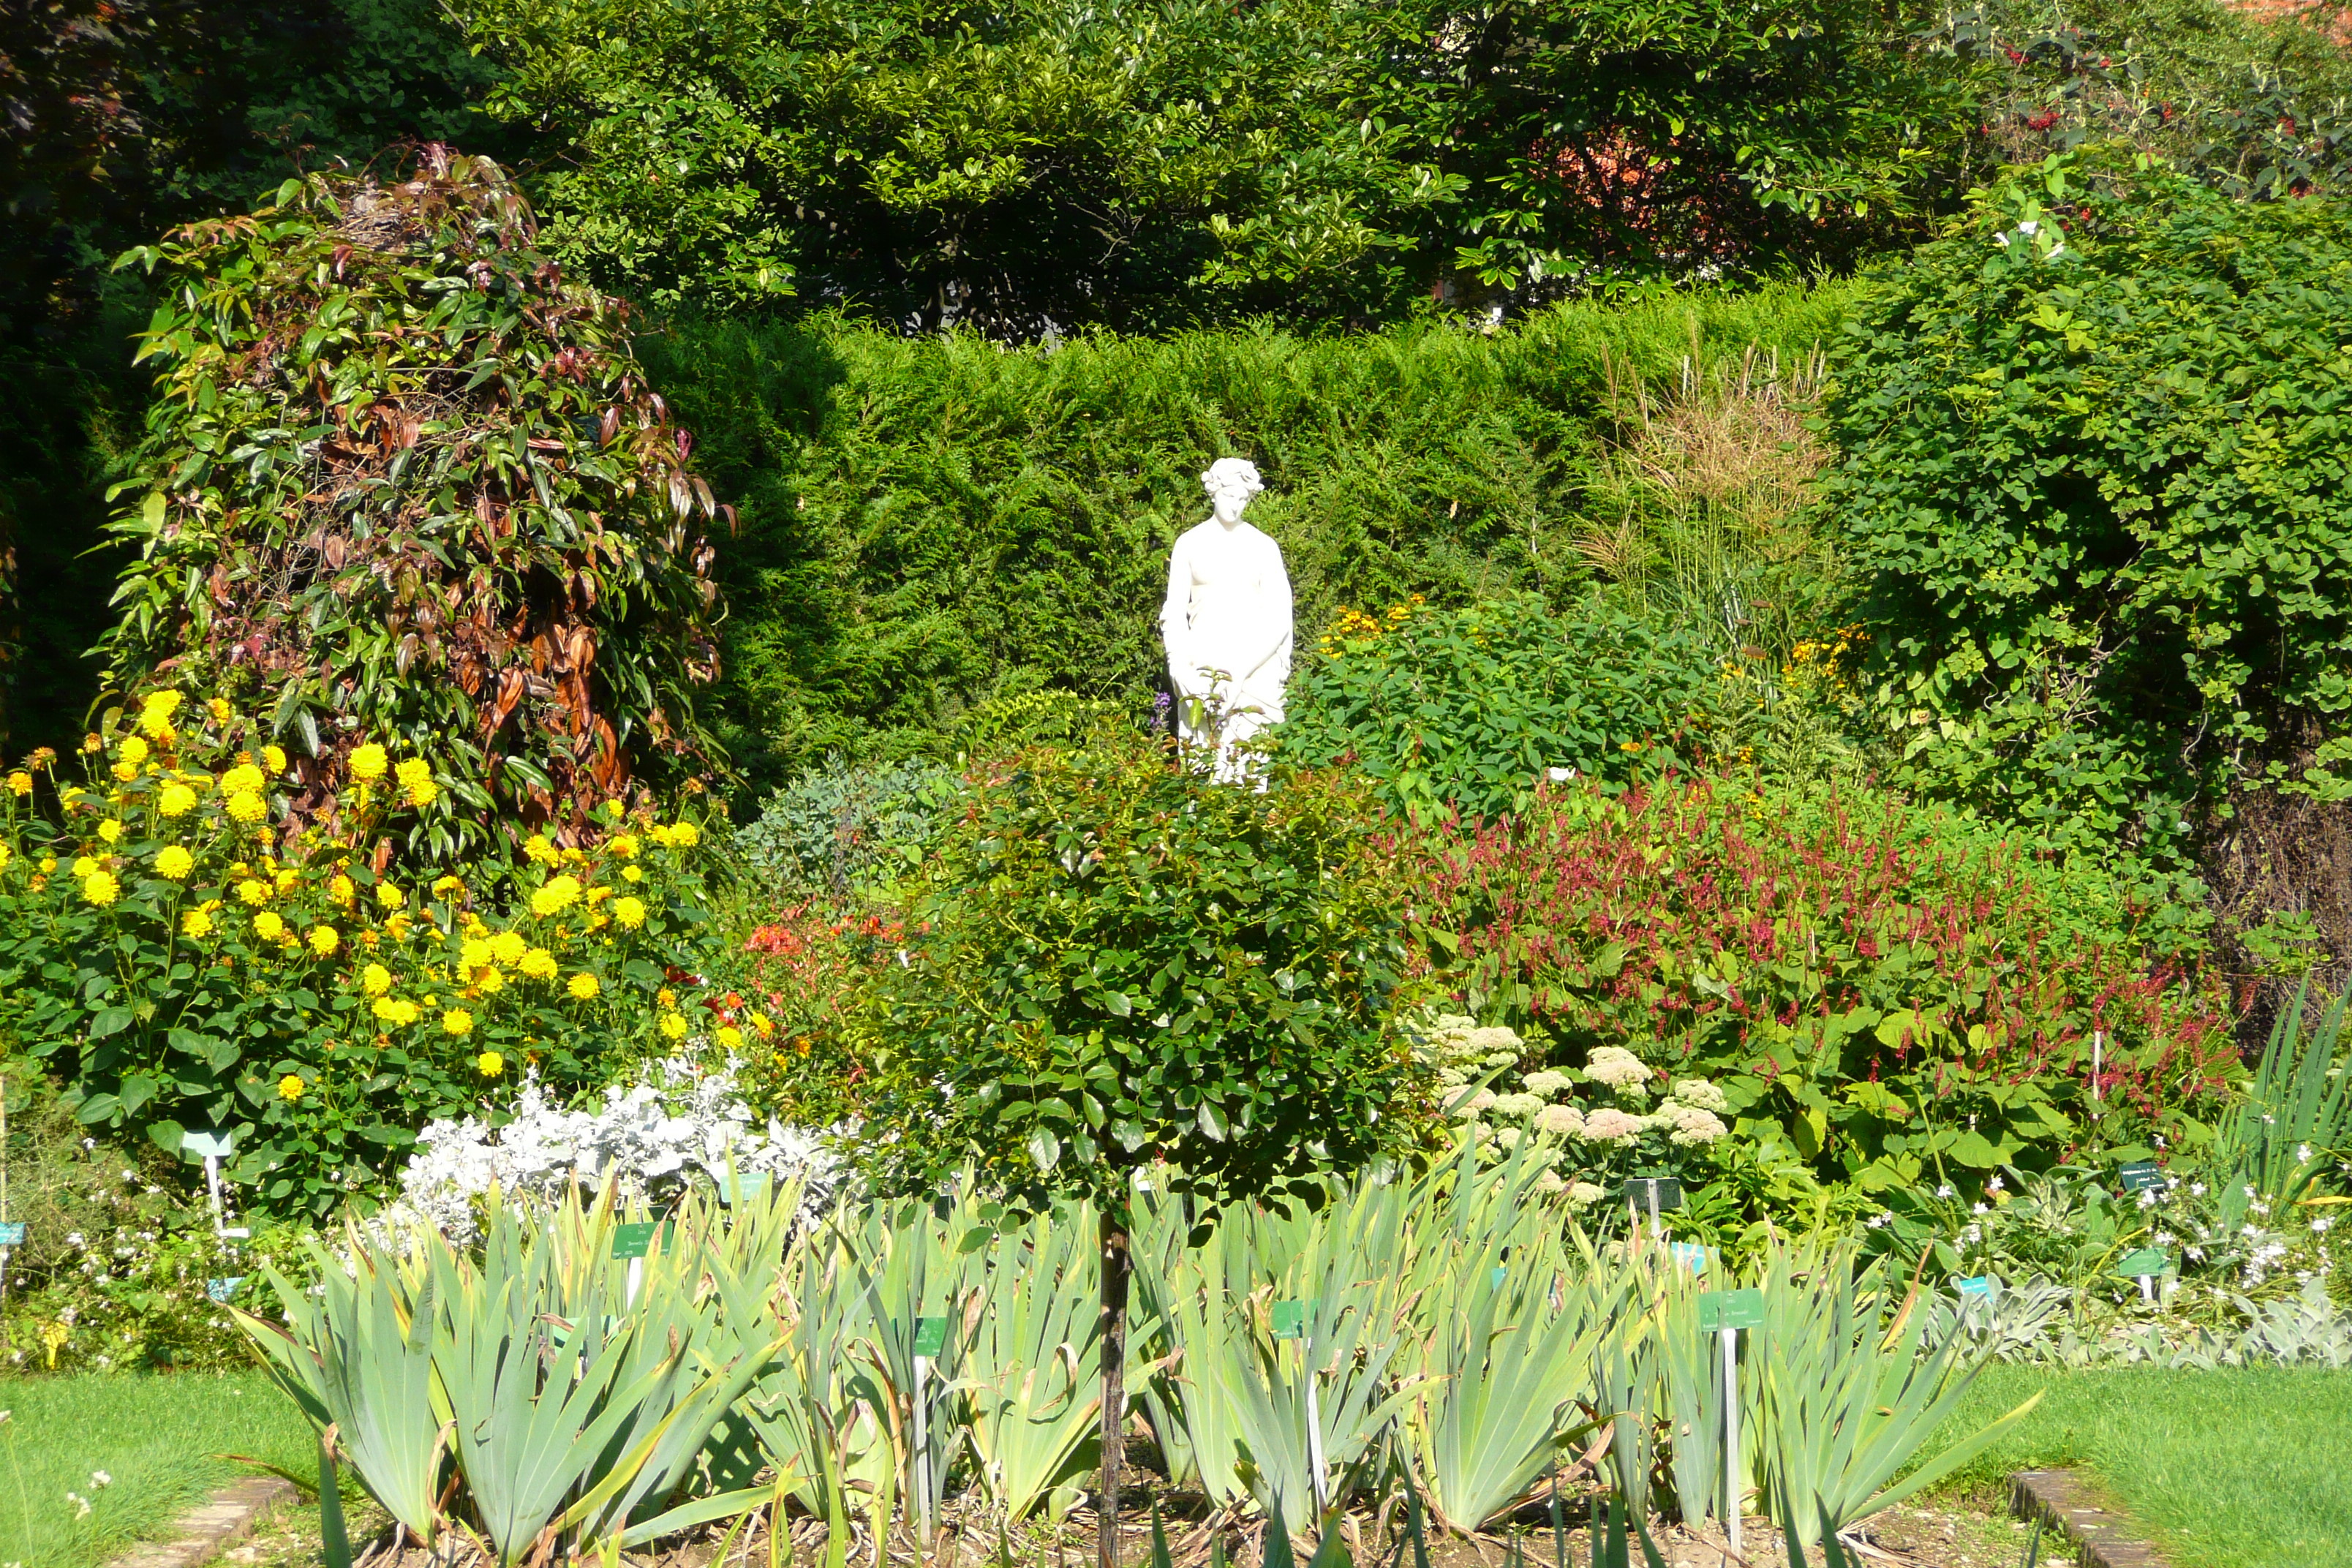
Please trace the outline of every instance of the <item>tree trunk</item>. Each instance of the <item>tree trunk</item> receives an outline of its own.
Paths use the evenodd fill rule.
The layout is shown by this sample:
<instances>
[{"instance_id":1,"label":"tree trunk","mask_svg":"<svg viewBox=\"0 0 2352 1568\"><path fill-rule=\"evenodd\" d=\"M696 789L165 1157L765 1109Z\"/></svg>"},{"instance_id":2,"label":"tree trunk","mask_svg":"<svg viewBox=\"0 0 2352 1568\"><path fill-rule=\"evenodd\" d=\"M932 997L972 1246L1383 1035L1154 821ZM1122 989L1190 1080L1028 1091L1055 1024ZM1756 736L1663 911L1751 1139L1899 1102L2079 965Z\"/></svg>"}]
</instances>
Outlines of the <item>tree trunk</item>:
<instances>
[{"instance_id":1,"label":"tree trunk","mask_svg":"<svg viewBox=\"0 0 2352 1568\"><path fill-rule=\"evenodd\" d=\"M1130 1267L1129 1237L1120 1218L1106 1207L1098 1222L1101 1282L1099 1334L1102 1376L1100 1441L1102 1467L1098 1509L1098 1568L1118 1568L1119 1551L1117 1534L1124 1434L1124 1364Z\"/></svg>"}]
</instances>

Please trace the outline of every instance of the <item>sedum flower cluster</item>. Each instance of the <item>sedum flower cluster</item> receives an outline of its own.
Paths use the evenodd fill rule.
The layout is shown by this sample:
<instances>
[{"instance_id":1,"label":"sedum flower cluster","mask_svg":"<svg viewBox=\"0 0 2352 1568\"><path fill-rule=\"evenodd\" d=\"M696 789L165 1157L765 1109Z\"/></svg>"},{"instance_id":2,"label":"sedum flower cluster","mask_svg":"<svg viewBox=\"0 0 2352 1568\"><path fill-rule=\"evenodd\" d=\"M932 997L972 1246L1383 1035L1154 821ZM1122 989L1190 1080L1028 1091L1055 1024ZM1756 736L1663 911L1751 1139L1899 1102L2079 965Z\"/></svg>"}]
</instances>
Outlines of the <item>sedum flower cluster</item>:
<instances>
[{"instance_id":1,"label":"sedum flower cluster","mask_svg":"<svg viewBox=\"0 0 2352 1568\"><path fill-rule=\"evenodd\" d=\"M400 1175L402 1198L381 1216L394 1235L411 1220L425 1219L461 1244L478 1239L482 1209L495 1195L555 1199L574 1184L590 1192L612 1181L624 1197L662 1199L697 1177L715 1181L729 1171L803 1180L812 1211L827 1205L839 1182L841 1166L822 1136L769 1121L759 1129L740 1093L736 1058L708 1071L688 1058L672 1057L648 1063L635 1084L605 1088L601 1107L566 1110L528 1073L510 1119L494 1128L476 1117L435 1120L419 1133L417 1152Z\"/></svg>"},{"instance_id":2,"label":"sedum flower cluster","mask_svg":"<svg viewBox=\"0 0 2352 1568\"><path fill-rule=\"evenodd\" d=\"M1480 1025L1466 1016L1437 1014L1412 1023L1418 1055L1437 1077L1444 1109L1500 1159L1533 1138L1530 1156L1547 1166L1539 1184L1546 1191L1566 1190L1580 1205L1598 1200L1629 1170L1666 1170L1717 1143L1728 1131L1721 1117L1728 1104L1720 1088L1703 1078L1677 1079L1651 1107L1659 1075L1622 1047L1598 1047L1581 1068L1544 1068L1520 1075L1515 1071L1528 1052L1524 1040L1510 1027ZM1517 1076L1517 1088L1495 1089Z\"/></svg>"}]
</instances>

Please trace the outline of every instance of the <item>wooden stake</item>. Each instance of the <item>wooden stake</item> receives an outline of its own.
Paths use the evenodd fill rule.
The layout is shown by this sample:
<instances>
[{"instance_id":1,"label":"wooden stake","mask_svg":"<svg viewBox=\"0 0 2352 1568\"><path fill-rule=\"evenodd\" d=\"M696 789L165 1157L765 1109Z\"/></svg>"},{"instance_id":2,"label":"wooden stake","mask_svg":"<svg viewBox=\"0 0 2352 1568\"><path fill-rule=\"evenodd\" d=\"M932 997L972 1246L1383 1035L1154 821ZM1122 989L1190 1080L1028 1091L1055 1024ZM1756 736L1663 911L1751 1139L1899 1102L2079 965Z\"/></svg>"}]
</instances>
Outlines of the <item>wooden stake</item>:
<instances>
[{"instance_id":1,"label":"wooden stake","mask_svg":"<svg viewBox=\"0 0 2352 1568\"><path fill-rule=\"evenodd\" d=\"M1101 1271L1099 1336L1102 1359L1102 1408L1100 1414L1101 1480L1098 1508L1097 1568L1119 1568L1119 1548L1117 1535L1124 1432L1124 1359L1131 1261L1129 1234L1108 1206L1103 1208L1098 1224Z\"/></svg>"}]
</instances>

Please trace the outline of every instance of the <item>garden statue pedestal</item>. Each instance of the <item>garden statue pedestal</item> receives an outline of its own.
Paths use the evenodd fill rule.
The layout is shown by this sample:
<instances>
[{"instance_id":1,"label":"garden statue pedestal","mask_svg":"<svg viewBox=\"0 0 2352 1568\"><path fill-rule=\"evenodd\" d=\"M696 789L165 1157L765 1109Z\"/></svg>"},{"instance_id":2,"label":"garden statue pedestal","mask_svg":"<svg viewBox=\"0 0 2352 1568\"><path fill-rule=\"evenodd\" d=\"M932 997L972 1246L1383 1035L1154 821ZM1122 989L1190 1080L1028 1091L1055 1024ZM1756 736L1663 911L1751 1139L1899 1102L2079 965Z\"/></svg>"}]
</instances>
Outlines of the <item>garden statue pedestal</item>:
<instances>
[{"instance_id":1,"label":"garden statue pedestal","mask_svg":"<svg viewBox=\"0 0 2352 1568\"><path fill-rule=\"evenodd\" d=\"M1213 504L1213 516L1181 535L1173 547L1160 626L1175 694L1179 734L1186 743L1213 747L1221 774L1234 776L1233 747L1282 719L1284 692L1293 652L1293 603L1281 550L1271 538L1243 520L1244 510L1264 486L1253 463L1226 457L1214 462L1201 479Z\"/></svg>"}]
</instances>

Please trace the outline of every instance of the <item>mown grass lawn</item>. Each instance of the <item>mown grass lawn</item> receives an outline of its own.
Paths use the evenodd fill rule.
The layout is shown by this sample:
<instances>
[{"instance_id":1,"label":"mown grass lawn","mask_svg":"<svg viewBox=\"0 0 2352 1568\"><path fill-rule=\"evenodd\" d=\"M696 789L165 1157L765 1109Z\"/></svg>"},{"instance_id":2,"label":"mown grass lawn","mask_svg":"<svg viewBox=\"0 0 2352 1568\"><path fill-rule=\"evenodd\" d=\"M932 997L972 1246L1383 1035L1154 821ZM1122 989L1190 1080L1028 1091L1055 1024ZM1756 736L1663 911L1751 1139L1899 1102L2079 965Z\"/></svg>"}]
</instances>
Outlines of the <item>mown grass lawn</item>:
<instances>
[{"instance_id":1,"label":"mown grass lawn","mask_svg":"<svg viewBox=\"0 0 2352 1568\"><path fill-rule=\"evenodd\" d=\"M2019 1469L2073 1467L2085 1470L2155 1535L2176 1568L2344 1568L2352 1563L2352 1371L2270 1367L2200 1372L2138 1367L2077 1372L1994 1366L1973 1385L1953 1429L1981 1426L2041 1390L2042 1404L1958 1478L1970 1489L2006 1489L2006 1477Z\"/></svg>"},{"instance_id":2,"label":"mown grass lawn","mask_svg":"<svg viewBox=\"0 0 2352 1568\"><path fill-rule=\"evenodd\" d=\"M0 1557L10 1568L91 1568L135 1540L164 1532L180 1511L242 1468L216 1455L243 1454L294 1468L316 1470L314 1439L291 1404L257 1371L219 1374L61 1376L0 1381ZM67 1493L78 1493L91 1504L86 1518Z\"/></svg>"}]
</instances>

